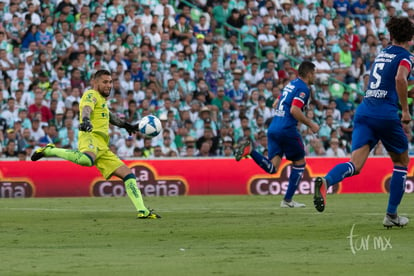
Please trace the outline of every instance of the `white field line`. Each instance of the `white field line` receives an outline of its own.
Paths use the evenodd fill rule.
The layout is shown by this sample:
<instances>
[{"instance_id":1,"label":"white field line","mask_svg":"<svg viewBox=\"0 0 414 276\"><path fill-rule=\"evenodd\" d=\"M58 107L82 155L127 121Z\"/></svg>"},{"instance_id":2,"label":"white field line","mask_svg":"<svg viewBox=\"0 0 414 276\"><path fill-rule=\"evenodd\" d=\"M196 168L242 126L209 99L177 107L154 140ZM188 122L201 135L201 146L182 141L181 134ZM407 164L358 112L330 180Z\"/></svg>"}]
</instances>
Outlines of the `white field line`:
<instances>
[{"instance_id":1,"label":"white field line","mask_svg":"<svg viewBox=\"0 0 414 276\"><path fill-rule=\"evenodd\" d=\"M17 207L2 207L0 211L18 211L41 212L65 212L84 213L88 213L92 212L97 213L112 213L127 212L131 212L131 208L96 209L74 208L39 208ZM157 209L158 212L163 213L183 212L187 213L200 212L210 211L214 213L223 213L242 214L246 214L245 210L238 209L234 208L214 208L214 209L205 207L207 208L191 208L191 211L187 208L175 208L166 210L162 209ZM297 214L302 215L322 215L329 216L333 215L337 216L337 213L333 212L328 212L320 213L316 212L313 208L305 208L300 210L291 210L293 215ZM249 208L249 210L254 210L271 212L290 211L289 209L285 208L276 207L274 208ZM386 213L382 212L376 213L354 213L355 215L378 216L382 216ZM400 215L409 216L409 214L404 213L400 213ZM414 209L414 208L403 208L406 209Z\"/></svg>"}]
</instances>

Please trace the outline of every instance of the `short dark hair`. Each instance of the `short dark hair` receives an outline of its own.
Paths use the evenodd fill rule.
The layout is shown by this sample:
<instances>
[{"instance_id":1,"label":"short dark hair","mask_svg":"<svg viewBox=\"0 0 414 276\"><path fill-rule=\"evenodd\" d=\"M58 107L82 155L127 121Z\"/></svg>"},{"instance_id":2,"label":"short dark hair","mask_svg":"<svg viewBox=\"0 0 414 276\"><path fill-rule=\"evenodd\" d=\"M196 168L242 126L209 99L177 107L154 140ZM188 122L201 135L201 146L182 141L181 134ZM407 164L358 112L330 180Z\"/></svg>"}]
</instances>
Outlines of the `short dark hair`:
<instances>
[{"instance_id":1,"label":"short dark hair","mask_svg":"<svg viewBox=\"0 0 414 276\"><path fill-rule=\"evenodd\" d=\"M306 75L310 72L314 71L315 70L315 66L312 62L308 61L303 61L300 65L298 69L298 73L300 77L306 77Z\"/></svg>"},{"instance_id":2,"label":"short dark hair","mask_svg":"<svg viewBox=\"0 0 414 276\"><path fill-rule=\"evenodd\" d=\"M95 79L99 78L104 75L108 75L111 76L111 73L107 70L105 70L101 69L103 70L99 70L93 75L93 79Z\"/></svg>"},{"instance_id":3,"label":"short dark hair","mask_svg":"<svg viewBox=\"0 0 414 276\"><path fill-rule=\"evenodd\" d=\"M411 41L414 35L414 23L410 21L411 20L407 17L391 17L389 21L387 22L386 26L390 33L390 38L398 42L404 42Z\"/></svg>"}]
</instances>

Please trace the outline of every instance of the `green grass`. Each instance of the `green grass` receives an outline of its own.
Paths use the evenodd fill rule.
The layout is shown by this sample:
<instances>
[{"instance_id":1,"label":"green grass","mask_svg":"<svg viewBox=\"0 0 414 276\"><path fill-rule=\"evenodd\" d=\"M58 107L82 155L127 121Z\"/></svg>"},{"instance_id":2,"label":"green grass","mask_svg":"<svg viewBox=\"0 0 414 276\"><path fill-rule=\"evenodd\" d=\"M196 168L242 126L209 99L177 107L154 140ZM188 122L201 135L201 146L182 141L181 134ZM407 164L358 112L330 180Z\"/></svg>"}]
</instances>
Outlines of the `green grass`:
<instances>
[{"instance_id":1,"label":"green grass","mask_svg":"<svg viewBox=\"0 0 414 276\"><path fill-rule=\"evenodd\" d=\"M279 209L280 196L207 196L169 197L146 197L146 203L157 210L164 217L159 220L137 220L131 204L127 198L68 198L0 199L0 275L308 275L402 275L414 270L414 225L387 230L381 225L387 200L387 194L331 195L328 199L328 206L324 213L318 213L313 209L311 196L296 196L296 200L306 203L308 208L298 209ZM348 236L354 224L354 245L360 246L362 238L369 239L367 250L362 250L352 253ZM407 194L400 208L400 214L414 214L413 202L414 195ZM382 250L374 248L373 238L388 239L392 249L388 246Z\"/></svg>"}]
</instances>

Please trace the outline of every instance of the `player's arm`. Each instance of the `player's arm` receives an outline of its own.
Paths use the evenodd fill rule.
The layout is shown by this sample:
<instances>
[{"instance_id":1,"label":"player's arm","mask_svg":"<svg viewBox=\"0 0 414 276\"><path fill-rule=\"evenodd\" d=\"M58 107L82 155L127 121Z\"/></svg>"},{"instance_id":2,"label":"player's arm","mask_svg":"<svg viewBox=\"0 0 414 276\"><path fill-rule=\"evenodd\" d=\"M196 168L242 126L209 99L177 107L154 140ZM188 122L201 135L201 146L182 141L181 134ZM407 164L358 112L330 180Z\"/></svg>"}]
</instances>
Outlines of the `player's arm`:
<instances>
[{"instance_id":1,"label":"player's arm","mask_svg":"<svg viewBox=\"0 0 414 276\"><path fill-rule=\"evenodd\" d=\"M408 97L410 98L414 98L414 87L412 88L408 91ZM414 85L414 79L410 79L412 80L408 80L408 85L410 86Z\"/></svg>"},{"instance_id":2,"label":"player's arm","mask_svg":"<svg viewBox=\"0 0 414 276\"><path fill-rule=\"evenodd\" d=\"M276 108L278 105L280 96L279 98L278 96L277 100L276 98L272 105L273 108Z\"/></svg>"},{"instance_id":3,"label":"player's arm","mask_svg":"<svg viewBox=\"0 0 414 276\"><path fill-rule=\"evenodd\" d=\"M80 131L91 132L93 128L93 127L90 121L90 116L92 112L92 108L90 107L91 106L85 105L82 110L82 121L79 125L79 129Z\"/></svg>"},{"instance_id":4,"label":"player's arm","mask_svg":"<svg viewBox=\"0 0 414 276\"><path fill-rule=\"evenodd\" d=\"M120 118L115 114L111 112L109 112L109 121L111 124L127 130L129 134L130 135L138 131L138 123L131 125L130 123L126 122Z\"/></svg>"},{"instance_id":5,"label":"player's arm","mask_svg":"<svg viewBox=\"0 0 414 276\"><path fill-rule=\"evenodd\" d=\"M305 104L304 100L298 97L295 97L292 103L290 110L291 115L298 121L306 125L310 128L312 132L316 133L319 129L319 125L318 125L305 116L302 110Z\"/></svg>"},{"instance_id":6,"label":"player's arm","mask_svg":"<svg viewBox=\"0 0 414 276\"><path fill-rule=\"evenodd\" d=\"M408 60L404 59L400 62L398 69L395 79L396 83L396 88L399 100L402 110L402 114L401 121L404 123L409 123L411 120L411 116L409 112L408 101L407 99L408 95L407 87L408 85L408 81L407 79L411 69L411 64Z\"/></svg>"},{"instance_id":7,"label":"player's arm","mask_svg":"<svg viewBox=\"0 0 414 276\"><path fill-rule=\"evenodd\" d=\"M281 93L274 101L272 105L273 108L277 108L278 105L281 97L282 95Z\"/></svg>"}]
</instances>

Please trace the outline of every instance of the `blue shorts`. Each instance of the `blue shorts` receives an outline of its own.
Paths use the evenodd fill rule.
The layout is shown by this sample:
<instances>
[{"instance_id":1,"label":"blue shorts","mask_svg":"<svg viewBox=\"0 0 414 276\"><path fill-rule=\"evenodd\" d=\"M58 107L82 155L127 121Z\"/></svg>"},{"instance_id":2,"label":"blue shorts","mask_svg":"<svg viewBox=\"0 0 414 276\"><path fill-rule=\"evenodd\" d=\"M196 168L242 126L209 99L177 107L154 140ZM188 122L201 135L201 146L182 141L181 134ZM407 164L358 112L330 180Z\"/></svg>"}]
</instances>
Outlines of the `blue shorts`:
<instances>
[{"instance_id":1,"label":"blue shorts","mask_svg":"<svg viewBox=\"0 0 414 276\"><path fill-rule=\"evenodd\" d=\"M408 148L408 140L404 132L401 121L398 119L387 120L383 119L374 118L356 114L354 120L354 128L352 136L352 151L356 150L367 144L373 149L380 139L387 151L399 154L405 152Z\"/></svg>"},{"instance_id":2,"label":"blue shorts","mask_svg":"<svg viewBox=\"0 0 414 276\"><path fill-rule=\"evenodd\" d=\"M271 160L277 155L282 158L284 154L288 160L293 161L297 161L302 159L305 157L305 153L304 146L302 141L302 137L296 129L292 130L284 130L282 131L269 129L267 134L268 142L268 158Z\"/></svg>"}]
</instances>

